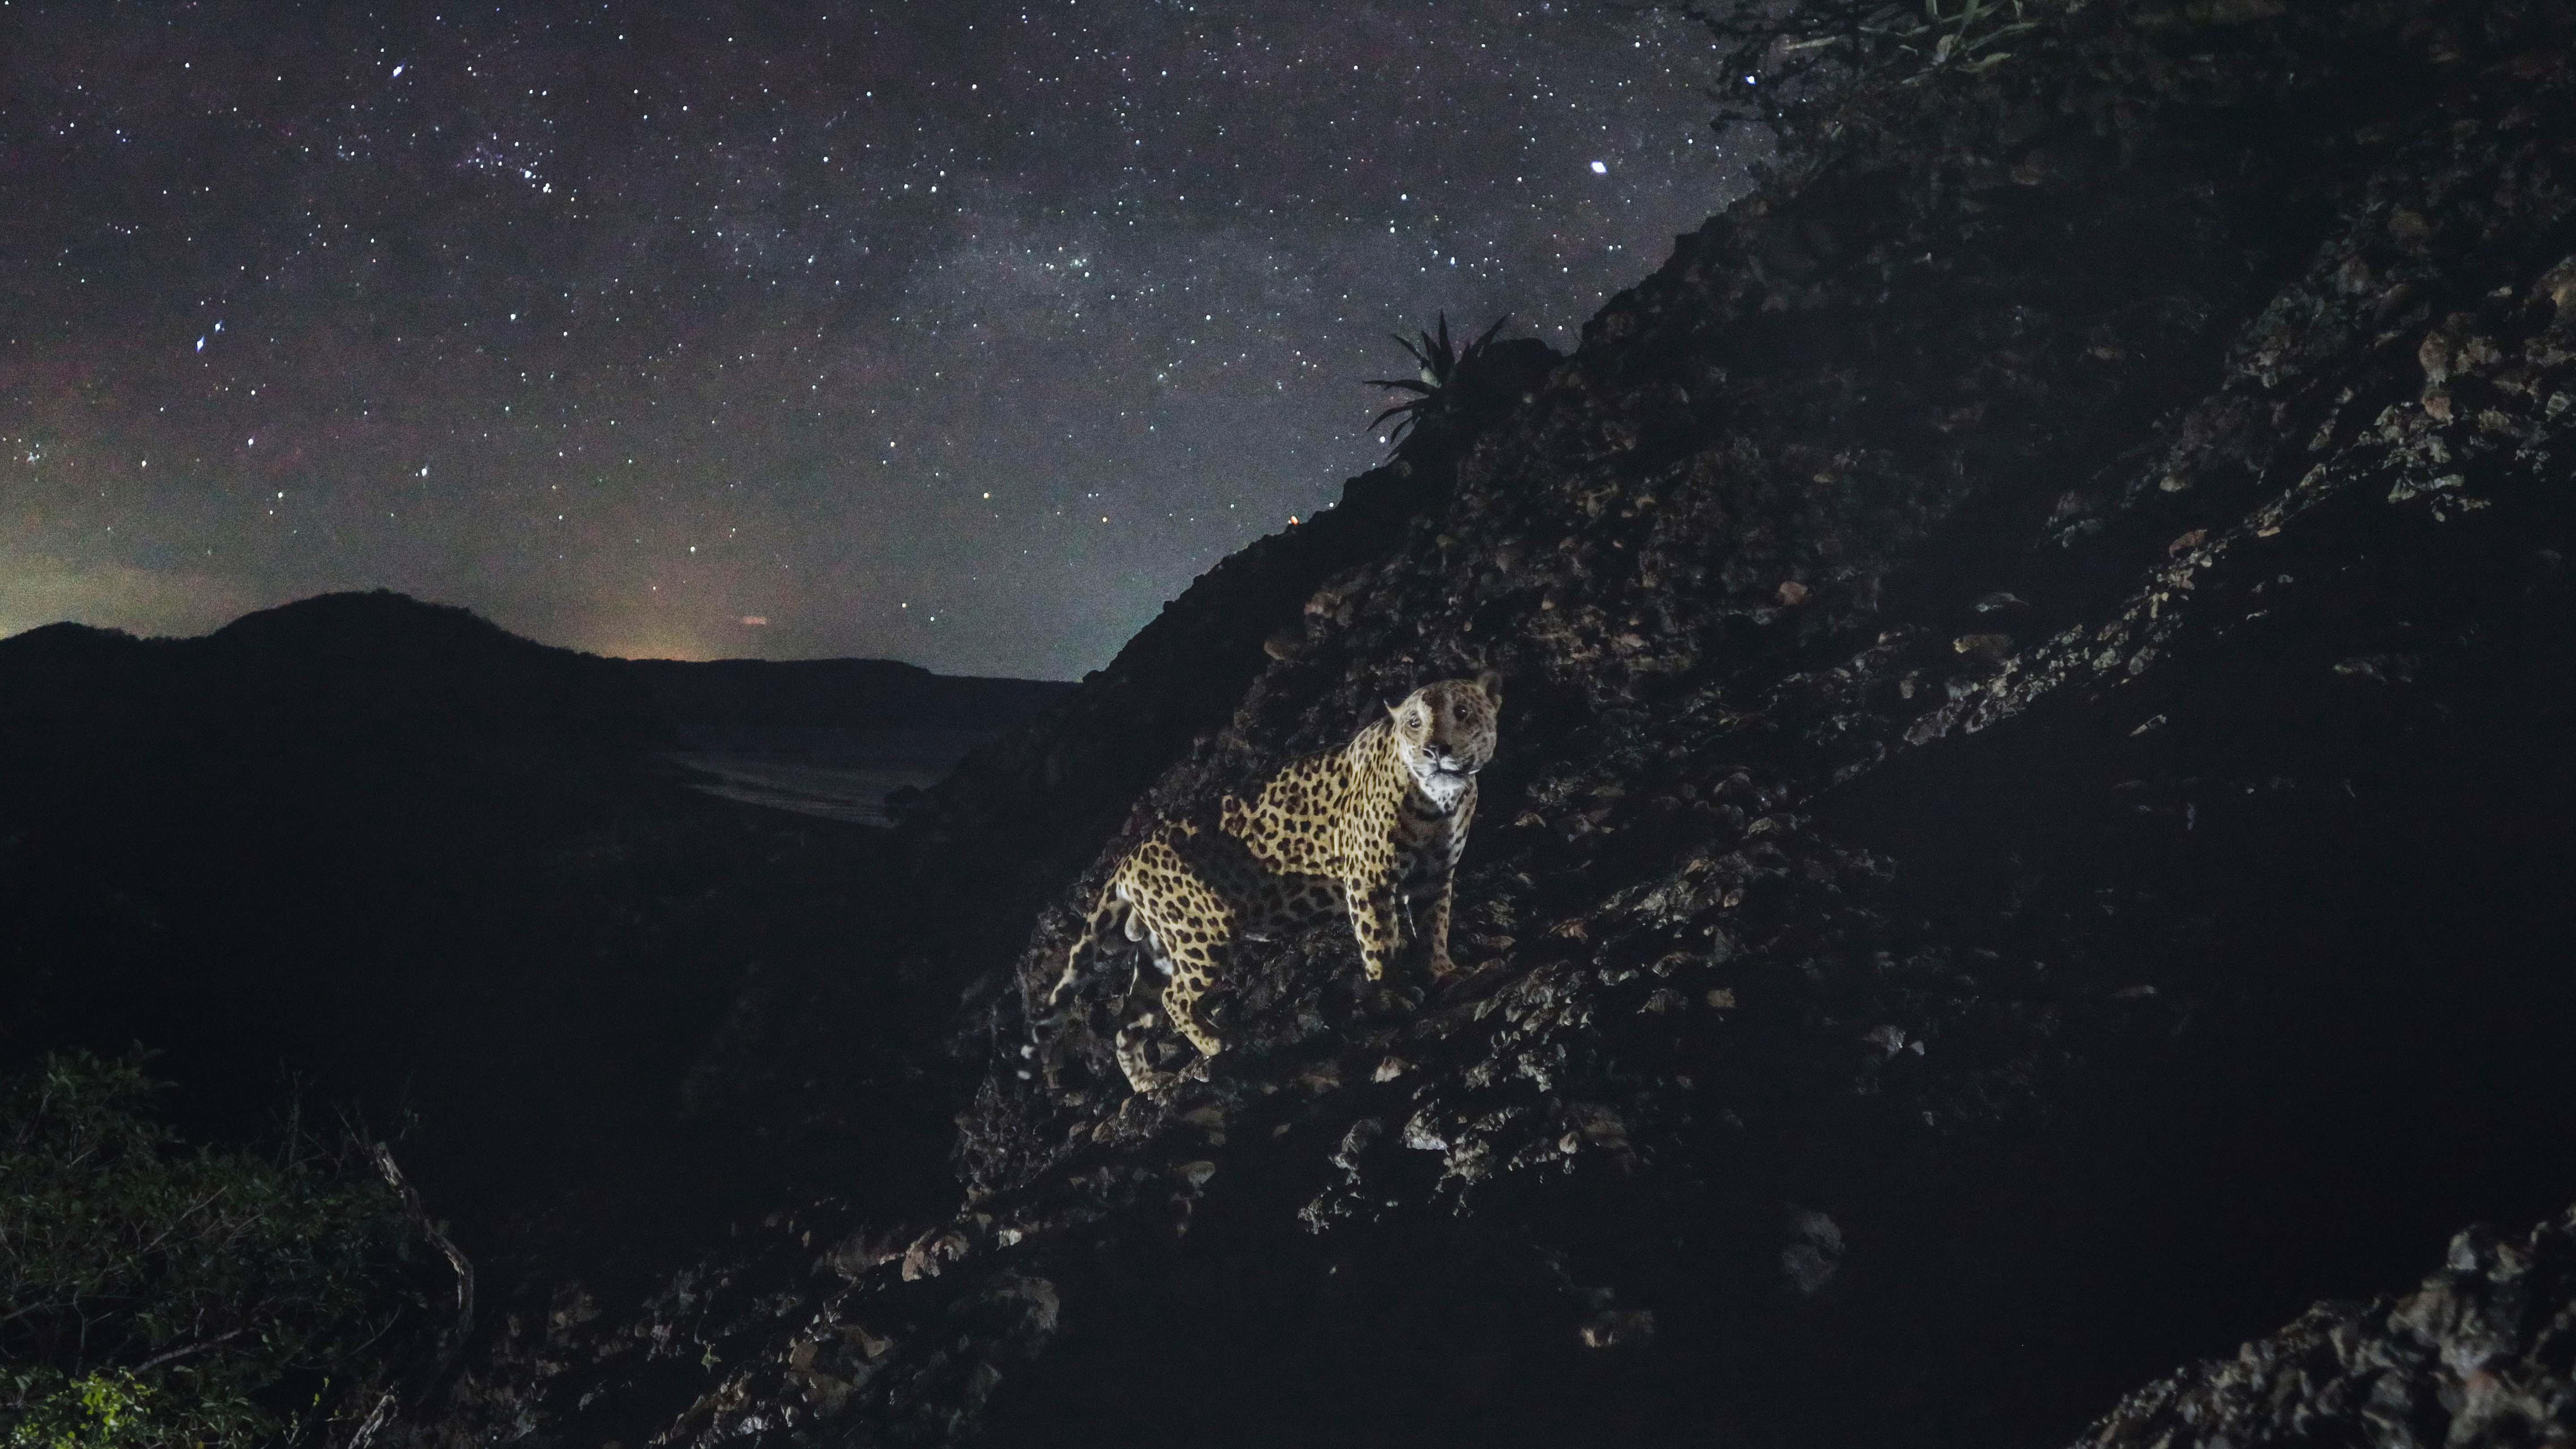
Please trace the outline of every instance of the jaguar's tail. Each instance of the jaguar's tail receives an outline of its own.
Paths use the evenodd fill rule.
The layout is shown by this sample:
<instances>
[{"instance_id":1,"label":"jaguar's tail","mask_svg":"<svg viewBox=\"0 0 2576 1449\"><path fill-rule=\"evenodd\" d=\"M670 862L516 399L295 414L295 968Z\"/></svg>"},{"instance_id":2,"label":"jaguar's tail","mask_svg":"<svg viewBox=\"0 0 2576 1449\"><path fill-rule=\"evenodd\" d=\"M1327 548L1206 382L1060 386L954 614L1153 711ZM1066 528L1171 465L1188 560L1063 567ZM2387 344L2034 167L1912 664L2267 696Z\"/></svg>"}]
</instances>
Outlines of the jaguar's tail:
<instances>
[{"instance_id":1,"label":"jaguar's tail","mask_svg":"<svg viewBox=\"0 0 2576 1449\"><path fill-rule=\"evenodd\" d=\"M1097 953L1106 932L1123 934L1124 918L1132 908L1118 893L1114 882L1105 885L1086 919L1084 929L1070 947L1064 971L1046 995L1043 1014L1033 1013L1033 1024L1043 1026L1061 1025L1067 1018L1085 972L1087 953Z\"/></svg>"}]
</instances>

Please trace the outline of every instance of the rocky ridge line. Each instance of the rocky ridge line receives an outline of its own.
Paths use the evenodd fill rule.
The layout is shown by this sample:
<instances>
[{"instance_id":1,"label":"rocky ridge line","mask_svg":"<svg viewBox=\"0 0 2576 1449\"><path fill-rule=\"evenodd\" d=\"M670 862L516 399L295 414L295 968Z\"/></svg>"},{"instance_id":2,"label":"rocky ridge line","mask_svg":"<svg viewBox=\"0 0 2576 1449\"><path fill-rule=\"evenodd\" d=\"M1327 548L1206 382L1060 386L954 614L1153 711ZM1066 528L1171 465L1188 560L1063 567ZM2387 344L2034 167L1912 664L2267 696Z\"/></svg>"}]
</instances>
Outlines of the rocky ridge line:
<instances>
[{"instance_id":1,"label":"rocky ridge line","mask_svg":"<svg viewBox=\"0 0 2576 1449\"><path fill-rule=\"evenodd\" d=\"M2077 1449L2186 1448L2329 1442L2398 1446L2479 1444L2564 1445L2576 1441L2576 1211L2511 1240L2479 1227L2454 1236L2443 1267L2411 1294L2360 1303L2321 1303L2272 1336L2246 1343L2233 1359L2196 1365L2134 1392L2078 1441Z\"/></svg>"}]
</instances>

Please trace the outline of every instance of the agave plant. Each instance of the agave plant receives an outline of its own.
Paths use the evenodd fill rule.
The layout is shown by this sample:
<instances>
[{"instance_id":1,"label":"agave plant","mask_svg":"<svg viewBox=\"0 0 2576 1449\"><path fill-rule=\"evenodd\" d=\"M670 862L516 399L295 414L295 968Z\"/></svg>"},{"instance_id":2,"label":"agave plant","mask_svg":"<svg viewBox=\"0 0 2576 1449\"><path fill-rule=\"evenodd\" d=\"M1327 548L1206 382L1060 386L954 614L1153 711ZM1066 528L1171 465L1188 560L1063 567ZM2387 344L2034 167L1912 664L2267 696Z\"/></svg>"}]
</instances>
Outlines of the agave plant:
<instances>
[{"instance_id":1,"label":"agave plant","mask_svg":"<svg viewBox=\"0 0 2576 1449\"><path fill-rule=\"evenodd\" d=\"M1917 35L1938 31L1931 56L1935 66L1956 60L1966 70L1981 73L2009 58L2009 52L1987 51L1989 47L2016 34L2036 29L2035 24L2024 19L2024 0L1960 0L1956 12L1946 8L1942 0L1924 0L1928 23L1911 33Z\"/></svg>"},{"instance_id":2,"label":"agave plant","mask_svg":"<svg viewBox=\"0 0 2576 1449\"><path fill-rule=\"evenodd\" d=\"M1479 365L1486 360L1502 327L1509 321L1507 314L1462 348L1453 346L1444 312L1438 316L1437 332L1422 331L1419 346L1399 334L1394 339L1419 363L1419 379L1368 379L1369 384L1417 394L1375 416L1369 425L1372 430L1389 418L1399 419L1390 441L1400 448L1414 427L1460 407L1462 388L1473 383Z\"/></svg>"}]
</instances>

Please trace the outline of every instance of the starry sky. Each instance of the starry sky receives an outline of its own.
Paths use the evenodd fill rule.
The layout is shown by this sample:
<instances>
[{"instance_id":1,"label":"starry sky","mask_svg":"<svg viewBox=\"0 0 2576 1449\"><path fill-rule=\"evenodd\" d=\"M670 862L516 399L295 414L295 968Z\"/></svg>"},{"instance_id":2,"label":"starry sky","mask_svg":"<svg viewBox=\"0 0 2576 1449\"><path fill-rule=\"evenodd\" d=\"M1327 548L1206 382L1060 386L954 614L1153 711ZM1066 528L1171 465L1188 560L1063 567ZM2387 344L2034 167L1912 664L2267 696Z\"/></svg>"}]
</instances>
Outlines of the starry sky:
<instances>
[{"instance_id":1,"label":"starry sky","mask_svg":"<svg viewBox=\"0 0 2576 1449\"><path fill-rule=\"evenodd\" d=\"M0 0L0 635L65 617L150 634L198 634L245 611L332 589L385 586L469 607L529 637L608 654L685 658L877 655L953 672L1067 679L1099 665L1198 574L1238 547L1325 505L1386 450L1366 423L1390 398L1361 380L1411 372L1389 332L1496 318L1569 350L1582 321L1745 185L1743 160L1709 123L1722 77L1693 25L1632 6L1516 0L844 0L840 3L357 5Z\"/></svg>"}]
</instances>

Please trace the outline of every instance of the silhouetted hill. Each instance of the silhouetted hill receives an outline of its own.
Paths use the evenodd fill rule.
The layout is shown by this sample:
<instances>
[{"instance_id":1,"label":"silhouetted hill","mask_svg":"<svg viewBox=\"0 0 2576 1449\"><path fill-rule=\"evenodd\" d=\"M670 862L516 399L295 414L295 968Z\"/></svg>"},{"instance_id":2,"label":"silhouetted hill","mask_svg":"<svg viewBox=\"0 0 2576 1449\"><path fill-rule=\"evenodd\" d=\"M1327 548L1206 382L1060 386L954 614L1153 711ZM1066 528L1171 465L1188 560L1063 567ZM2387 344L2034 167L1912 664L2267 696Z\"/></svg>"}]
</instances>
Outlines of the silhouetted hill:
<instances>
[{"instance_id":1,"label":"silhouetted hill","mask_svg":"<svg viewBox=\"0 0 2576 1449\"><path fill-rule=\"evenodd\" d=\"M640 748L667 736L646 692L606 661L520 639L464 610L378 592L322 596L246 616L202 639L146 640L65 623L0 640L0 731L25 754L0 769L24 772L18 785L51 793L130 790L147 777L155 789L238 789L240 768L306 769L368 755L387 763L409 754L478 755L494 768L553 767L586 754Z\"/></svg>"},{"instance_id":2,"label":"silhouetted hill","mask_svg":"<svg viewBox=\"0 0 2576 1449\"><path fill-rule=\"evenodd\" d=\"M690 1096L691 1062L722 1032L729 1001L783 961L843 966L858 953L888 869L884 834L712 799L664 755L673 744L781 722L863 745L876 731L929 730L962 743L1011 723L1064 686L951 678L884 661L696 665L602 659L521 639L463 610L377 592L325 596L251 614L202 639L150 640L65 623L0 640L0 1057L72 1042L114 1052L138 1041L164 1051L192 1127L222 1131L276 1102L282 1072L391 1126L408 1106L423 1115L416 1175L483 1242L500 1216L571 1200L596 1206L669 1167L675 1141L699 1141L719 1157L757 1131Z\"/></svg>"},{"instance_id":3,"label":"silhouetted hill","mask_svg":"<svg viewBox=\"0 0 2576 1449\"><path fill-rule=\"evenodd\" d=\"M994 731L1019 721L1069 688L1052 682L942 677L912 664L868 659L691 662L605 659L522 639L466 610L381 591L320 596L244 616L201 640L143 639L75 624L49 625L0 641L0 724L69 746L143 730L175 743L269 749L275 727L290 730L302 745L343 740L380 748L400 740L431 749L465 748L479 741L546 753L667 744L687 733L771 729Z\"/></svg>"}]
</instances>

